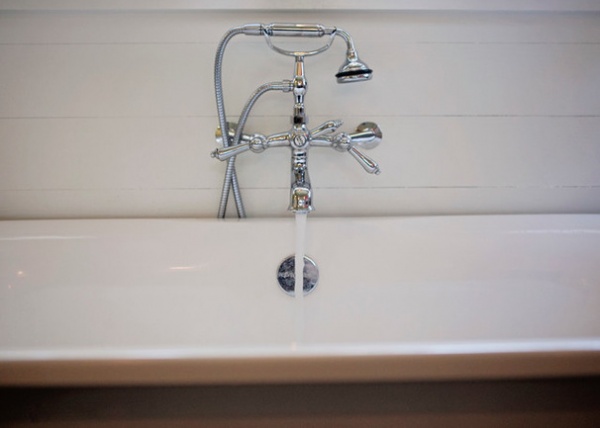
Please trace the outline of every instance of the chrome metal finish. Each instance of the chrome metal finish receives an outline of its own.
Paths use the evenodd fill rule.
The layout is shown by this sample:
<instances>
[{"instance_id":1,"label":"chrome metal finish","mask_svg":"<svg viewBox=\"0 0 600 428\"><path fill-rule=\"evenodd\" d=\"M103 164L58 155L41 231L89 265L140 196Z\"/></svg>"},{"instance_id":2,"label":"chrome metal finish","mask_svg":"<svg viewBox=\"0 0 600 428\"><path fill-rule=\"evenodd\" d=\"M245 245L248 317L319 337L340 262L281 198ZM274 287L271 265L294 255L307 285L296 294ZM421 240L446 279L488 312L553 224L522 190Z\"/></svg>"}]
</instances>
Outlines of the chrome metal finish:
<instances>
[{"instance_id":1,"label":"chrome metal finish","mask_svg":"<svg viewBox=\"0 0 600 428\"><path fill-rule=\"evenodd\" d=\"M346 43L347 46L346 59L340 68L336 76L338 83L347 83L371 80L373 71L365 63L360 61L352 39L348 33L341 29L337 29L336 34L342 38Z\"/></svg>"},{"instance_id":2,"label":"chrome metal finish","mask_svg":"<svg viewBox=\"0 0 600 428\"><path fill-rule=\"evenodd\" d=\"M210 155L222 161L249 150L258 153L273 147L289 147L293 148L292 157L292 182L289 209L294 212L309 212L313 210L311 185L307 169L307 156L309 147L329 147L341 152L347 151L356 159L366 172L378 175L382 171L376 162L358 150L355 146L367 149L375 148L382 140L382 133L378 125L372 122L366 122L360 125L355 133L350 134L342 132L326 136L321 134L334 131L341 125L341 121L328 121L316 128L317 135L307 131L304 126L296 127L286 133L280 133L269 136L258 134L249 135L243 134L241 139L246 142L231 147L215 149Z\"/></svg>"},{"instance_id":3,"label":"chrome metal finish","mask_svg":"<svg viewBox=\"0 0 600 428\"><path fill-rule=\"evenodd\" d=\"M244 127L251 110L258 98L268 91L277 90L287 92L292 91L292 82L288 80L278 82L271 82L259 86L251 96L244 107L240 116L239 123L236 128L231 145L235 146L239 144L242 139ZM245 212L238 188L236 193L236 188L237 182L235 172L235 155L228 157L228 163L225 175L218 215L219 218L224 218L226 210L229 192L232 188L238 212L238 217L242 218L245 217ZM226 149L228 146L224 144Z\"/></svg>"},{"instance_id":4,"label":"chrome metal finish","mask_svg":"<svg viewBox=\"0 0 600 428\"><path fill-rule=\"evenodd\" d=\"M233 140L235 136L236 130L238 125L234 122L228 122L229 146ZM219 125L215 132L215 137L217 144L224 145L222 137L222 131ZM248 135L244 134L241 137L241 141L248 141L252 138Z\"/></svg>"},{"instance_id":5,"label":"chrome metal finish","mask_svg":"<svg viewBox=\"0 0 600 428\"><path fill-rule=\"evenodd\" d=\"M295 100L292 122L294 126L299 125L304 125L306 122L306 118L304 104L304 97L308 89L308 86L304 71L304 56L297 56L295 59L294 78L292 82L293 92Z\"/></svg>"},{"instance_id":6,"label":"chrome metal finish","mask_svg":"<svg viewBox=\"0 0 600 428\"><path fill-rule=\"evenodd\" d=\"M336 32L336 27L325 27L319 24L302 24L280 23L273 23L263 27L263 33L269 47L279 53L284 55L297 57L302 55L302 57L315 55L325 51L332 45ZM313 50L305 51L296 51L284 49L273 44L272 37L280 36L291 37L322 37L326 35L330 37L322 47Z\"/></svg>"},{"instance_id":7,"label":"chrome metal finish","mask_svg":"<svg viewBox=\"0 0 600 428\"><path fill-rule=\"evenodd\" d=\"M214 80L215 94L220 127L222 131L222 135L229 135L223 96L222 83L222 62L226 46L233 37L240 34L251 34L257 24L250 24L244 26L232 28L224 35L217 48L214 67ZM245 217L245 212L233 160L232 162L228 163L225 176L218 217L224 217L230 190L232 190L239 218ZM224 147L229 147L229 137L221 140Z\"/></svg>"},{"instance_id":8,"label":"chrome metal finish","mask_svg":"<svg viewBox=\"0 0 600 428\"><path fill-rule=\"evenodd\" d=\"M307 167L307 151L304 149L299 149L297 150L293 150L293 156L291 174L290 204L288 209L293 212L298 213L308 213L314 209L312 203L312 190Z\"/></svg>"},{"instance_id":9,"label":"chrome metal finish","mask_svg":"<svg viewBox=\"0 0 600 428\"><path fill-rule=\"evenodd\" d=\"M363 81L370 80L372 76L373 71L364 63L360 62L357 60L351 61L347 60L340 68L336 76L338 83L347 83Z\"/></svg>"},{"instance_id":10,"label":"chrome metal finish","mask_svg":"<svg viewBox=\"0 0 600 428\"><path fill-rule=\"evenodd\" d=\"M336 29L335 27L325 27L320 24L285 23L272 23L267 25L263 26L263 34L270 36L281 36L304 37L321 37L325 35L331 35L335 33Z\"/></svg>"},{"instance_id":11,"label":"chrome metal finish","mask_svg":"<svg viewBox=\"0 0 600 428\"><path fill-rule=\"evenodd\" d=\"M291 255L282 261L278 268L277 277L279 285L285 293L291 296L295 296L295 256ZM317 265L311 258L304 256L303 281L303 294L306 295L312 292L318 283L319 277L319 271Z\"/></svg>"},{"instance_id":12,"label":"chrome metal finish","mask_svg":"<svg viewBox=\"0 0 600 428\"><path fill-rule=\"evenodd\" d=\"M323 123L316 128L312 129L310 132L313 138L314 138L323 134L332 133L336 131L343 123L341 120L331 120Z\"/></svg>"},{"instance_id":13,"label":"chrome metal finish","mask_svg":"<svg viewBox=\"0 0 600 428\"><path fill-rule=\"evenodd\" d=\"M376 124L371 122L362 122L353 133L336 132L342 124L342 120L328 120L310 131L307 127L308 118L306 114L304 99L308 90L308 83L305 73L304 57L318 54L328 49L331 45L335 36L341 37L346 43L346 59L336 76L339 83L369 80L372 76L372 70L364 63L359 60L353 41L349 34L342 29L315 24L272 23L272 24L249 24L231 29L224 37L218 47L215 62L215 90L219 120L216 136L217 141L222 147L212 151L211 156L222 161L228 161L219 211L219 217L224 218L229 192L233 191L239 218L245 216L235 169L236 156L248 151L260 153L269 148L278 147L289 147L291 151L291 180L289 209L294 212L307 213L313 210L312 197L312 188L308 172L308 153L311 147L328 147L343 152L348 152L368 173L380 174L379 165L359 151L356 146L367 149L377 146L382 138L382 132ZM245 105L237 125L226 121L223 97L221 73L224 50L229 40L237 34L254 35L263 35L269 46L278 53L295 57L293 79L267 83L257 88ZM268 91L293 92L294 100L292 119L292 127L289 131L268 135L244 133L244 126L252 108L259 97ZM329 37L325 45L317 49L309 51L290 51L273 45L271 38L280 37Z\"/></svg>"},{"instance_id":14,"label":"chrome metal finish","mask_svg":"<svg viewBox=\"0 0 600 428\"><path fill-rule=\"evenodd\" d=\"M376 123L372 122L364 122L359 124L357 128L355 133L350 134L351 139L359 146L366 149L371 149L377 146L381 142L382 138L382 132Z\"/></svg>"},{"instance_id":15,"label":"chrome metal finish","mask_svg":"<svg viewBox=\"0 0 600 428\"><path fill-rule=\"evenodd\" d=\"M354 147L349 147L348 152L356 159L366 172L377 175L381 174L381 171L377 163L367 156L362 153Z\"/></svg>"}]
</instances>

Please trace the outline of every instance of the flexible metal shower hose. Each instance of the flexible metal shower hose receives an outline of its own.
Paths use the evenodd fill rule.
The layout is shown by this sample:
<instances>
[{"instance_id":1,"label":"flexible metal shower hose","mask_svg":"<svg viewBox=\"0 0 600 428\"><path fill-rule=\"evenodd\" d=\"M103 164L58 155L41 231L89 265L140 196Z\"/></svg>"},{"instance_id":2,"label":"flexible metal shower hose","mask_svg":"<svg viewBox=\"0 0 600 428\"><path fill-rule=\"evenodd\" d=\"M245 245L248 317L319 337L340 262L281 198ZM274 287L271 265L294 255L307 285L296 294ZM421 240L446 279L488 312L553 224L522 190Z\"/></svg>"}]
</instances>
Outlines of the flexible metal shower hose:
<instances>
[{"instance_id":1,"label":"flexible metal shower hose","mask_svg":"<svg viewBox=\"0 0 600 428\"><path fill-rule=\"evenodd\" d=\"M228 129L223 98L222 83L222 64L225 48L230 39L236 35L244 33L244 26L240 27L235 27L229 30L224 36L218 46L215 59L214 74L215 94L220 127L223 137L223 143L224 147L229 147ZM234 198L238 214L238 217L242 218L246 217L235 169L235 156L228 161L225 179L225 183L230 183L233 190ZM227 202L229 191L228 185L226 193L224 184L218 215L219 218L224 218L226 210Z\"/></svg>"},{"instance_id":2,"label":"flexible metal shower hose","mask_svg":"<svg viewBox=\"0 0 600 428\"><path fill-rule=\"evenodd\" d=\"M280 82L272 82L266 83L258 87L251 96L244 107L240 116L236 131L232 141L233 146L237 145L241 140L244 128L250 112L258 98L265 93L272 90L290 91L292 89L292 85L291 81L282 81ZM230 189L234 184L233 178L235 171L235 156L234 156L228 160L228 162L221 196L221 200L218 217L223 219L225 215L227 202ZM238 217L239 215L239 206L238 208Z\"/></svg>"}]
</instances>

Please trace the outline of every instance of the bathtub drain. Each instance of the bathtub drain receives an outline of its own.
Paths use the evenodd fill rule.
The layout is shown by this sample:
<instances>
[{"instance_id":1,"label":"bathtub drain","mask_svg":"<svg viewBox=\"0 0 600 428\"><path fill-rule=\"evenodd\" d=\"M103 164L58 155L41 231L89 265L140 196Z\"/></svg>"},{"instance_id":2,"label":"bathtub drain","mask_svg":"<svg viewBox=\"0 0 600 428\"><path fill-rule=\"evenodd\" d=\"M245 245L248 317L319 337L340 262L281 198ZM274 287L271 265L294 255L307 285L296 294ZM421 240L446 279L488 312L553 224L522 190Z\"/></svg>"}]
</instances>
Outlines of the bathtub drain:
<instances>
[{"instance_id":1,"label":"bathtub drain","mask_svg":"<svg viewBox=\"0 0 600 428\"><path fill-rule=\"evenodd\" d=\"M284 292L291 296L294 296L295 280L295 256L293 255L283 260L278 269L277 278L279 285ZM319 273L317 265L311 258L304 256L303 283L303 294L306 295L313 291L317 284L319 277Z\"/></svg>"}]
</instances>

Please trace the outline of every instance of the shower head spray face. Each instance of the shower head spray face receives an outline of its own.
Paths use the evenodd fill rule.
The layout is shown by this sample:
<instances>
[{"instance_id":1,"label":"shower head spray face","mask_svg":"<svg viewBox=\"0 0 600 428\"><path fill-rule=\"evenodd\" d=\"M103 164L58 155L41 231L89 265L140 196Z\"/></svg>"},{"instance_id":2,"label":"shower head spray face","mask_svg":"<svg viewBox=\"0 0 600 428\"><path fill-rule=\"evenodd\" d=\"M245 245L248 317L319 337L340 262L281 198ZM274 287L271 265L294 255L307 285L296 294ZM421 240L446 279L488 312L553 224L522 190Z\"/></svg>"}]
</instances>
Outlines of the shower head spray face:
<instances>
[{"instance_id":1,"label":"shower head spray face","mask_svg":"<svg viewBox=\"0 0 600 428\"><path fill-rule=\"evenodd\" d=\"M372 76L373 70L369 68L366 64L360 61L357 58L352 60L347 59L343 65L340 68L337 74L335 75L338 83L345 83L365 81L370 80Z\"/></svg>"},{"instance_id":2,"label":"shower head spray face","mask_svg":"<svg viewBox=\"0 0 600 428\"><path fill-rule=\"evenodd\" d=\"M349 33L337 27L335 35L338 36L344 40L346 44L346 57L344 62L336 75L337 81L339 83L345 83L366 81L371 79L373 71L365 63L360 60L352 38Z\"/></svg>"}]
</instances>

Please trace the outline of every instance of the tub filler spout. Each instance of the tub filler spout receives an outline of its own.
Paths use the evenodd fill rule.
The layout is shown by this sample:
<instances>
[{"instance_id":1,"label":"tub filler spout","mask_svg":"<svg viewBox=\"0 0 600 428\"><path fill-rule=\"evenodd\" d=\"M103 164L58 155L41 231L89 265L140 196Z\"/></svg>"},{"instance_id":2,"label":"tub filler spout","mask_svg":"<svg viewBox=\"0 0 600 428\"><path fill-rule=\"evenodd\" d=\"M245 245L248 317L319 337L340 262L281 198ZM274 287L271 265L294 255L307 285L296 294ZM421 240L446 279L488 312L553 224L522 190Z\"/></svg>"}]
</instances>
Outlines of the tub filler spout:
<instances>
[{"instance_id":1,"label":"tub filler spout","mask_svg":"<svg viewBox=\"0 0 600 428\"><path fill-rule=\"evenodd\" d=\"M292 178L290 194L290 203L289 210L295 213L303 213L307 214L313 210L312 201L312 191L306 161L307 157L305 151L301 151L293 154L292 167Z\"/></svg>"}]
</instances>

